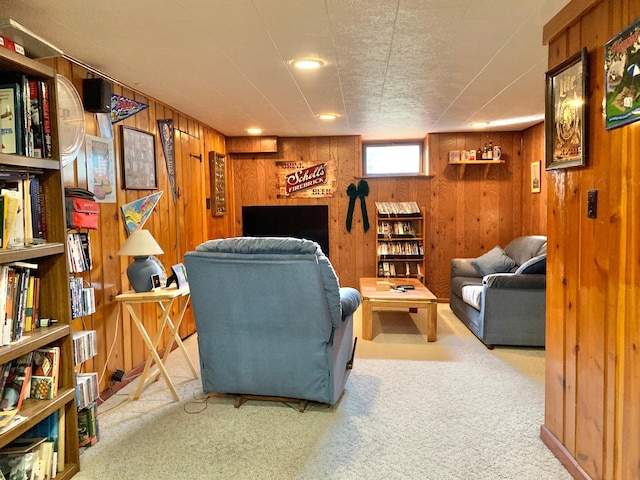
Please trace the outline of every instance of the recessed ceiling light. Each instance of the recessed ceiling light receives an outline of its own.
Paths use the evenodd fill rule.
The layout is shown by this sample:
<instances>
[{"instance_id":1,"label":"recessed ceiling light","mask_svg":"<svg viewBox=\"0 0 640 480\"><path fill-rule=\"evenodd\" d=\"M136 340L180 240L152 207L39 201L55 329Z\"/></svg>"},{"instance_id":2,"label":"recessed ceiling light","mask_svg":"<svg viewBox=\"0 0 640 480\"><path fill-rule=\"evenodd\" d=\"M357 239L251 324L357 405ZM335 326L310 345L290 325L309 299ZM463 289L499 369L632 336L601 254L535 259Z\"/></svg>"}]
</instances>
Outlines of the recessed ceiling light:
<instances>
[{"instance_id":1,"label":"recessed ceiling light","mask_svg":"<svg viewBox=\"0 0 640 480\"><path fill-rule=\"evenodd\" d=\"M251 128L247 128L246 131L249 135L259 135L262 133L262 129L253 127Z\"/></svg>"},{"instance_id":2,"label":"recessed ceiling light","mask_svg":"<svg viewBox=\"0 0 640 480\"><path fill-rule=\"evenodd\" d=\"M327 63L321 59L315 58L304 58L302 59L295 59L290 61L291 65L299 69L308 70L317 69L325 65Z\"/></svg>"},{"instance_id":3,"label":"recessed ceiling light","mask_svg":"<svg viewBox=\"0 0 640 480\"><path fill-rule=\"evenodd\" d=\"M471 125L472 127L477 128L485 127L489 125L489 122L472 122Z\"/></svg>"},{"instance_id":4,"label":"recessed ceiling light","mask_svg":"<svg viewBox=\"0 0 640 480\"><path fill-rule=\"evenodd\" d=\"M338 116L337 114L331 113L327 113L323 114L319 114L318 117L321 120L326 121L330 121L335 120Z\"/></svg>"}]
</instances>

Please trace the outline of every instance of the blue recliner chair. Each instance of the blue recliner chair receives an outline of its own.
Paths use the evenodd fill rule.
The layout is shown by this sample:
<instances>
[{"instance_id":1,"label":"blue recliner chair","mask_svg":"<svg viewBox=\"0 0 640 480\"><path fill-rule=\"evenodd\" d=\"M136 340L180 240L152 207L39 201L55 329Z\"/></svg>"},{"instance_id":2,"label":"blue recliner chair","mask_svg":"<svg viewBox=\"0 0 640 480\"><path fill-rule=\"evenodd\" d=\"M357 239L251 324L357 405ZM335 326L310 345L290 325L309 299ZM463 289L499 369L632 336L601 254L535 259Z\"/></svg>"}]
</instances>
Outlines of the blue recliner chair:
<instances>
[{"instance_id":1,"label":"blue recliner chair","mask_svg":"<svg viewBox=\"0 0 640 480\"><path fill-rule=\"evenodd\" d=\"M355 346L353 335L353 314L362 301L359 292L352 288L341 288L333 268L317 243L304 239L240 237L207 241L184 256L190 287L198 340L203 387L204 391L238 395L239 405L249 396L285 398L334 404L343 392L352 365ZM302 411L307 402L301 402Z\"/></svg>"}]
</instances>

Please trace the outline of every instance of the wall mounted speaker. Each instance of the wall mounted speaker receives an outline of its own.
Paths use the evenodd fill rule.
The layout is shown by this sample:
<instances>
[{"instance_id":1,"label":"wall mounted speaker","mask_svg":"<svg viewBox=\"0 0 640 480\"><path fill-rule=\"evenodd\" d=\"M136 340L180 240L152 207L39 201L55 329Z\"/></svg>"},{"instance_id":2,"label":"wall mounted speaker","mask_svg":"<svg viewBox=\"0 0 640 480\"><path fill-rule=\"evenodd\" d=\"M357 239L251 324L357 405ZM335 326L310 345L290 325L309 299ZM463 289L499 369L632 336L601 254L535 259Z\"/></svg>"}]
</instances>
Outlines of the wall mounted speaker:
<instances>
[{"instance_id":1,"label":"wall mounted speaker","mask_svg":"<svg viewBox=\"0 0 640 480\"><path fill-rule=\"evenodd\" d=\"M112 91L110 82L101 78L88 78L83 80L83 99L84 109L89 112L104 113L111 113L111 99Z\"/></svg>"}]
</instances>

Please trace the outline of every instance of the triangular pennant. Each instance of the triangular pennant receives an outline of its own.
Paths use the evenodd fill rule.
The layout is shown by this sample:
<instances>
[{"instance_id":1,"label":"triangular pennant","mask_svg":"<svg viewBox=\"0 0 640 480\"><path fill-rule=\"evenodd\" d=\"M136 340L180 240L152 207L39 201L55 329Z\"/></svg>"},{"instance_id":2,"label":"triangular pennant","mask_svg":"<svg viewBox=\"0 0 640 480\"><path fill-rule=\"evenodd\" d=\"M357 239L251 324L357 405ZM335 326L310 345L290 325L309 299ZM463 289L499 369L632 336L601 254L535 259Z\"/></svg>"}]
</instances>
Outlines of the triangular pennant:
<instances>
[{"instance_id":1,"label":"triangular pennant","mask_svg":"<svg viewBox=\"0 0 640 480\"><path fill-rule=\"evenodd\" d=\"M112 94L111 101L111 120L112 124L116 123L136 114L141 111L148 108L148 105L119 95Z\"/></svg>"},{"instance_id":2,"label":"triangular pennant","mask_svg":"<svg viewBox=\"0 0 640 480\"><path fill-rule=\"evenodd\" d=\"M121 206L121 211L125 225L129 234L134 230L141 229L155 207L164 191L159 191L159 192L152 194L127 204Z\"/></svg>"}]
</instances>

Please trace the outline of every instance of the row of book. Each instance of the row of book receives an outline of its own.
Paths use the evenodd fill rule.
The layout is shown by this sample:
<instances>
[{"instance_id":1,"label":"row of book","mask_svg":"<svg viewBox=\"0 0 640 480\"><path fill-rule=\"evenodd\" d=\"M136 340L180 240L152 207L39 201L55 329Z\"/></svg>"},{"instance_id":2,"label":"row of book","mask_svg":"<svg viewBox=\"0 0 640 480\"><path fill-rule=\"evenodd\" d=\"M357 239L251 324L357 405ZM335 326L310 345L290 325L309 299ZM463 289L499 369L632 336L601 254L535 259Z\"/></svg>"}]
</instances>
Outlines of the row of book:
<instances>
[{"instance_id":1,"label":"row of book","mask_svg":"<svg viewBox=\"0 0 640 480\"><path fill-rule=\"evenodd\" d=\"M418 262L404 262L404 271L397 272L398 268L403 268L400 262L397 269L395 262L378 262L378 277L392 277L401 276L422 278L423 276L422 265Z\"/></svg>"},{"instance_id":2,"label":"row of book","mask_svg":"<svg viewBox=\"0 0 640 480\"><path fill-rule=\"evenodd\" d=\"M88 407L92 403L96 401L99 395L98 388L98 377L97 372L91 372L89 373L77 373L76 378L76 400L78 409L83 409Z\"/></svg>"},{"instance_id":3,"label":"row of book","mask_svg":"<svg viewBox=\"0 0 640 480\"><path fill-rule=\"evenodd\" d=\"M30 398L45 400L57 397L58 390L60 363L60 347L54 347L37 349L5 364L0 367L0 427L6 427L19 412L24 400Z\"/></svg>"},{"instance_id":4,"label":"row of book","mask_svg":"<svg viewBox=\"0 0 640 480\"><path fill-rule=\"evenodd\" d=\"M0 171L0 231L0 244L2 248L13 248L43 242L47 239L47 231L45 211L44 190L39 178L27 172L17 170L5 169Z\"/></svg>"},{"instance_id":5,"label":"row of book","mask_svg":"<svg viewBox=\"0 0 640 480\"><path fill-rule=\"evenodd\" d=\"M421 242L411 241L406 241L396 242L393 241L389 242L383 242L378 244L378 250L377 254L380 256L389 255L393 255L414 256L423 255L424 252L423 247Z\"/></svg>"},{"instance_id":6,"label":"row of book","mask_svg":"<svg viewBox=\"0 0 640 480\"><path fill-rule=\"evenodd\" d=\"M97 354L97 335L95 330L85 330L81 331L77 331L72 334L74 357L74 364L78 365L88 360Z\"/></svg>"},{"instance_id":7,"label":"row of book","mask_svg":"<svg viewBox=\"0 0 640 480\"><path fill-rule=\"evenodd\" d=\"M29 332L40 326L40 290L41 280L36 275L37 264L22 262L15 262L8 265L0 265L0 344L5 345L20 340L25 332Z\"/></svg>"},{"instance_id":8,"label":"row of book","mask_svg":"<svg viewBox=\"0 0 640 480\"><path fill-rule=\"evenodd\" d=\"M79 445L81 447L86 447L95 445L98 441L100 436L99 428L99 424L97 412L97 407L96 403L92 403L78 412L78 423Z\"/></svg>"},{"instance_id":9,"label":"row of book","mask_svg":"<svg viewBox=\"0 0 640 480\"><path fill-rule=\"evenodd\" d=\"M420 215L420 210L416 202L375 202L377 210L380 215L391 215L395 216L408 215Z\"/></svg>"},{"instance_id":10,"label":"row of book","mask_svg":"<svg viewBox=\"0 0 640 480\"><path fill-rule=\"evenodd\" d=\"M391 222L387 221L378 221L378 237L415 237L415 229L413 228L413 224L409 221L400 222L400 221Z\"/></svg>"},{"instance_id":11,"label":"row of book","mask_svg":"<svg viewBox=\"0 0 640 480\"><path fill-rule=\"evenodd\" d=\"M50 480L63 470L65 465L64 446L64 410L57 411L13 441L0 449L0 478L22 480Z\"/></svg>"},{"instance_id":12,"label":"row of book","mask_svg":"<svg viewBox=\"0 0 640 480\"><path fill-rule=\"evenodd\" d=\"M70 287L71 302L72 318L78 318L95 313L95 289L84 285L84 280L80 277L70 277L69 281Z\"/></svg>"},{"instance_id":13,"label":"row of book","mask_svg":"<svg viewBox=\"0 0 640 480\"><path fill-rule=\"evenodd\" d=\"M20 44L2 36L0 36L0 47L2 47L25 56L26 53L24 47Z\"/></svg>"},{"instance_id":14,"label":"row of book","mask_svg":"<svg viewBox=\"0 0 640 480\"><path fill-rule=\"evenodd\" d=\"M68 255L67 255L69 271L73 273L79 273L91 270L92 266L91 257L90 238L88 232L68 232L67 237Z\"/></svg>"},{"instance_id":15,"label":"row of book","mask_svg":"<svg viewBox=\"0 0 640 480\"><path fill-rule=\"evenodd\" d=\"M39 158L52 158L52 140L49 87L46 82L29 78L23 75L4 77L0 80L0 105L1 153L22 155Z\"/></svg>"}]
</instances>

